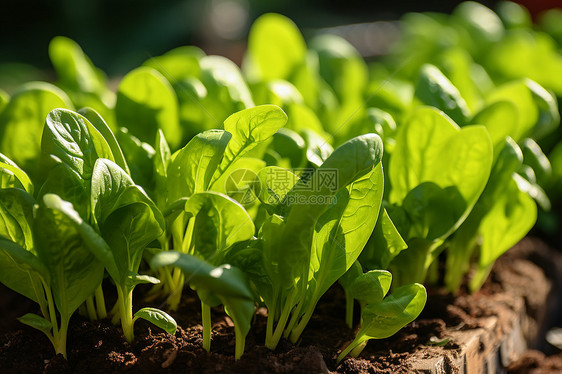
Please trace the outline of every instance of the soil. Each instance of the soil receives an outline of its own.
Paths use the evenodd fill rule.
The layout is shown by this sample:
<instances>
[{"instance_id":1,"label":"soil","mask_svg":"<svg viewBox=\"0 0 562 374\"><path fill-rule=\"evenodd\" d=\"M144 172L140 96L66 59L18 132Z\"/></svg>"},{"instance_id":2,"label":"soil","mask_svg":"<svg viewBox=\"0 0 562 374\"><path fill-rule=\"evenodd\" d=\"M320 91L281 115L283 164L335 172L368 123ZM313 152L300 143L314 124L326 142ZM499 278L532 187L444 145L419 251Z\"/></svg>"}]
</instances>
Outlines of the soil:
<instances>
[{"instance_id":1,"label":"soil","mask_svg":"<svg viewBox=\"0 0 562 374\"><path fill-rule=\"evenodd\" d=\"M259 309L246 342L245 355L238 361L234 360L234 332L231 320L219 309L213 310L213 334L210 354L202 349L199 303L194 294L186 292L177 313L171 313L178 323L178 331L172 336L141 320L135 326L136 340L131 344L127 344L119 329L106 320L91 322L76 314L71 321L68 338L68 362L60 355L55 357L49 341L42 333L20 324L15 318L27 312L37 312L33 303L5 288L0 288L0 372L5 373L278 373L411 373L416 363L408 359L414 353L419 357L445 356L444 352L454 352L461 349L451 336L451 331L468 331L482 326L486 318L493 315L500 316L517 299L524 298L526 309L531 321L541 321L546 311L539 294L551 286L544 272L536 263L547 265L547 273L552 271L552 255L538 240L526 239L497 261L490 277L480 292L473 295L463 292L455 298L441 290L430 290L428 303L420 318L389 339L371 340L359 358L347 358L338 365L336 361L338 353L354 338L354 332L345 325L345 303L343 291L337 286L332 287L322 299L301 340L295 346L282 339L275 353L264 347L266 316L266 309ZM529 353L522 362L541 362L538 353ZM446 361L447 371L452 373L460 371L453 362ZM517 365L509 368L515 373L520 373ZM138 297L137 304L150 305ZM141 295L147 291L139 287L137 295Z\"/></svg>"}]
</instances>

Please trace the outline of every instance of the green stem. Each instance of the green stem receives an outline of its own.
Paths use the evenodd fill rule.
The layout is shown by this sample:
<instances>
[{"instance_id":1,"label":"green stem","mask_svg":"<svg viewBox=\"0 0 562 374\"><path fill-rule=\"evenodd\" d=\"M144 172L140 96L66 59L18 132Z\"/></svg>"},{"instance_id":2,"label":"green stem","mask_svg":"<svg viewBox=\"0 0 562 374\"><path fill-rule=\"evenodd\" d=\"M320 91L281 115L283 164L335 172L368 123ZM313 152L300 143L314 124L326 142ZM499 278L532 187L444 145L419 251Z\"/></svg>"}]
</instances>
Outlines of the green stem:
<instances>
[{"instance_id":1,"label":"green stem","mask_svg":"<svg viewBox=\"0 0 562 374\"><path fill-rule=\"evenodd\" d=\"M41 312L44 318L48 319L49 317L48 306L45 298L45 294L43 286L44 283L42 279L38 283L36 278L35 280L30 274L30 283L32 286L36 295L37 300L40 307Z\"/></svg>"},{"instance_id":2,"label":"green stem","mask_svg":"<svg viewBox=\"0 0 562 374\"><path fill-rule=\"evenodd\" d=\"M202 302L201 301L202 315L202 330L203 344L203 348L208 352L210 351L211 337L211 313L210 306Z\"/></svg>"},{"instance_id":3,"label":"green stem","mask_svg":"<svg viewBox=\"0 0 562 374\"><path fill-rule=\"evenodd\" d=\"M295 309L293 310L291 318L287 327L284 332L284 338L288 338L291 332L296 324L299 320L300 314L302 309L304 300L302 300L302 301L298 303ZM307 283L302 281L301 286L301 295L304 295L304 299L306 299Z\"/></svg>"},{"instance_id":4,"label":"green stem","mask_svg":"<svg viewBox=\"0 0 562 374\"><path fill-rule=\"evenodd\" d=\"M245 337L242 332L240 328L238 323L234 323L235 335L235 360L236 360L240 359L244 352L245 344Z\"/></svg>"},{"instance_id":5,"label":"green stem","mask_svg":"<svg viewBox=\"0 0 562 374\"><path fill-rule=\"evenodd\" d=\"M337 359L337 363L341 362L350 352L356 353L357 354L352 357L357 357L361 352L364 348L366 344L366 340L361 339L358 335L340 354ZM357 351L355 350L359 348L361 348Z\"/></svg>"},{"instance_id":6,"label":"green stem","mask_svg":"<svg viewBox=\"0 0 562 374\"><path fill-rule=\"evenodd\" d=\"M277 305L277 295L274 295L272 307L268 308L268 313L266 329L266 333L265 346L268 347L271 345L271 341L273 336L273 330Z\"/></svg>"},{"instance_id":7,"label":"green stem","mask_svg":"<svg viewBox=\"0 0 562 374\"><path fill-rule=\"evenodd\" d=\"M299 320L300 314L300 312L302 309L303 302L299 302L296 307L293 311L291 315L291 318L288 324L286 329L284 330L283 337L287 339L289 336L292 330L296 324Z\"/></svg>"},{"instance_id":8,"label":"green stem","mask_svg":"<svg viewBox=\"0 0 562 374\"><path fill-rule=\"evenodd\" d=\"M486 280L492 269L494 262L492 262L492 263L486 266L478 266L477 270L472 278L469 282L469 289L471 293L474 293L480 289Z\"/></svg>"},{"instance_id":9,"label":"green stem","mask_svg":"<svg viewBox=\"0 0 562 374\"><path fill-rule=\"evenodd\" d=\"M119 287L117 289L118 293L119 311L123 333L126 339L130 343L132 343L134 339L134 330L132 308L132 290L128 291Z\"/></svg>"},{"instance_id":10,"label":"green stem","mask_svg":"<svg viewBox=\"0 0 562 374\"><path fill-rule=\"evenodd\" d=\"M91 320L89 321L94 321L98 319L94 303L94 298L95 297L91 296L86 299L86 303L88 315L88 318Z\"/></svg>"},{"instance_id":11,"label":"green stem","mask_svg":"<svg viewBox=\"0 0 562 374\"><path fill-rule=\"evenodd\" d=\"M56 354L62 354L65 359L67 359L66 345L67 341L67 336L69 321L69 317L61 317L61 321L60 330L53 330L53 342Z\"/></svg>"},{"instance_id":12,"label":"green stem","mask_svg":"<svg viewBox=\"0 0 562 374\"><path fill-rule=\"evenodd\" d=\"M52 294L50 289L42 279L42 281L43 285L47 299L49 312L48 312L52 326L53 332L58 330L58 322L56 316L56 310L53 299Z\"/></svg>"},{"instance_id":13,"label":"green stem","mask_svg":"<svg viewBox=\"0 0 562 374\"><path fill-rule=\"evenodd\" d=\"M88 313L87 308L85 303L82 303L79 307L78 311L80 315L86 318L88 317ZM45 317L48 318L48 316Z\"/></svg>"},{"instance_id":14,"label":"green stem","mask_svg":"<svg viewBox=\"0 0 562 374\"><path fill-rule=\"evenodd\" d=\"M308 323L310 319L311 318L316 306L316 302L310 304L305 313L295 328L291 330L290 339L290 340L293 344L297 342Z\"/></svg>"},{"instance_id":15,"label":"green stem","mask_svg":"<svg viewBox=\"0 0 562 374\"><path fill-rule=\"evenodd\" d=\"M274 350L278 344L282 336L288 321L292 307L293 303L293 299L296 293L297 288L294 288L289 294L286 299L285 304L278 321L273 334L270 341L266 343L266 347L272 350Z\"/></svg>"},{"instance_id":16,"label":"green stem","mask_svg":"<svg viewBox=\"0 0 562 374\"><path fill-rule=\"evenodd\" d=\"M103 291L101 284L100 285L97 289L96 288L95 295L96 309L98 317L98 318L103 319L107 318L107 313L105 301Z\"/></svg>"},{"instance_id":17,"label":"green stem","mask_svg":"<svg viewBox=\"0 0 562 374\"><path fill-rule=\"evenodd\" d=\"M174 282L173 282L175 286L173 290L168 298L167 302L170 310L175 311L179 308L180 303L183 290L184 278L183 274L179 268L175 268L174 271L175 272L174 277ZM177 278L176 276L177 273Z\"/></svg>"},{"instance_id":18,"label":"green stem","mask_svg":"<svg viewBox=\"0 0 562 374\"><path fill-rule=\"evenodd\" d=\"M354 299L350 292L349 293L346 289L345 291L346 303L346 322L347 326L351 329L353 328L353 321L354 303Z\"/></svg>"},{"instance_id":19,"label":"green stem","mask_svg":"<svg viewBox=\"0 0 562 374\"><path fill-rule=\"evenodd\" d=\"M354 348L353 349L350 353L350 355L354 357L358 357L361 352L363 351L367 344L368 340L366 340L362 342Z\"/></svg>"}]
</instances>

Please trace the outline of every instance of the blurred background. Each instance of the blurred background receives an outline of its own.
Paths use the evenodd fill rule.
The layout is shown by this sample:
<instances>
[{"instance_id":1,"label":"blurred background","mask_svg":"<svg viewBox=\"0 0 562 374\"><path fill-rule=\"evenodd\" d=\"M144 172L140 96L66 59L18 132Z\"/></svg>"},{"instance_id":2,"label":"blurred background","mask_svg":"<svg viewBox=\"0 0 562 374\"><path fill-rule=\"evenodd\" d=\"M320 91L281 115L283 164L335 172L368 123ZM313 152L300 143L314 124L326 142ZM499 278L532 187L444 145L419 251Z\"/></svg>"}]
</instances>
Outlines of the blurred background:
<instances>
[{"instance_id":1,"label":"blurred background","mask_svg":"<svg viewBox=\"0 0 562 374\"><path fill-rule=\"evenodd\" d=\"M405 12L420 11L450 12L460 1L437 0L427 0L415 2L404 0L382 1L347 0L343 1L249 0L87 0L20 0L2 2L0 13L0 86L10 90L10 80L19 81L18 77L49 80L50 64L47 51L49 41L56 35L63 35L77 41L94 63L110 76L119 76L139 65L148 58L182 45L197 45L209 54L218 54L226 56L239 63L245 49L245 42L250 25L261 14L267 12L277 12L292 18L306 35L326 28L347 38L367 58L385 53L388 44L393 41L398 30L392 22L377 22L398 20ZM519 0L535 15L544 9L562 5L562 0ZM498 1L480 1L492 8ZM366 33L372 37L367 42Z\"/></svg>"}]
</instances>

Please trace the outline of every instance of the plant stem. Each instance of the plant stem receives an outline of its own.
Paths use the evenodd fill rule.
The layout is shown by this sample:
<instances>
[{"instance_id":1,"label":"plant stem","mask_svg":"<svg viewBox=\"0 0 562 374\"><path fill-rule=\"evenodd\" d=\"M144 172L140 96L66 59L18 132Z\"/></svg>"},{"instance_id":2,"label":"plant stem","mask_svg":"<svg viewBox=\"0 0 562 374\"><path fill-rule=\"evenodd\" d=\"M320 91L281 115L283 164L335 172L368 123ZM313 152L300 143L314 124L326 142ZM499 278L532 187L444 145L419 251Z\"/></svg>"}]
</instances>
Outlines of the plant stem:
<instances>
[{"instance_id":1,"label":"plant stem","mask_svg":"<svg viewBox=\"0 0 562 374\"><path fill-rule=\"evenodd\" d=\"M268 347L271 345L271 341L273 336L273 330L277 305L277 296L279 295L274 294L273 303L269 309L268 307L268 315L267 320L266 333L265 346Z\"/></svg>"},{"instance_id":2,"label":"plant stem","mask_svg":"<svg viewBox=\"0 0 562 374\"><path fill-rule=\"evenodd\" d=\"M301 320L300 320L298 324L295 328L291 330L290 339L290 340L293 344L297 342L308 323L313 313L316 306L316 303L311 303L307 309Z\"/></svg>"},{"instance_id":3,"label":"plant stem","mask_svg":"<svg viewBox=\"0 0 562 374\"><path fill-rule=\"evenodd\" d=\"M123 333L127 341L131 344L134 339L134 330L132 310L132 290L129 291L120 287L117 288L118 293L119 311Z\"/></svg>"},{"instance_id":4,"label":"plant stem","mask_svg":"<svg viewBox=\"0 0 562 374\"><path fill-rule=\"evenodd\" d=\"M96 310L99 319L103 319L107 318L107 313L104 296L103 291L101 284L100 285L96 290L95 293Z\"/></svg>"},{"instance_id":5,"label":"plant stem","mask_svg":"<svg viewBox=\"0 0 562 374\"><path fill-rule=\"evenodd\" d=\"M287 339L289 336L292 330L296 324L299 319L300 315L300 312L302 308L303 303L299 302L296 307L293 311L291 317L291 318L284 332L283 336Z\"/></svg>"},{"instance_id":6,"label":"plant stem","mask_svg":"<svg viewBox=\"0 0 562 374\"><path fill-rule=\"evenodd\" d=\"M304 295L303 300L297 304L296 308L293 310L290 322L284 332L284 338L288 338L291 332L295 325L299 320L300 315L303 305L305 298L306 300L305 294L306 296L306 289L307 285L306 282L302 282L301 291L300 295Z\"/></svg>"},{"instance_id":7,"label":"plant stem","mask_svg":"<svg viewBox=\"0 0 562 374\"><path fill-rule=\"evenodd\" d=\"M359 355L363 350L366 347L368 340L366 340L362 342L354 348L353 349L350 354L354 357L358 357Z\"/></svg>"},{"instance_id":8,"label":"plant stem","mask_svg":"<svg viewBox=\"0 0 562 374\"><path fill-rule=\"evenodd\" d=\"M211 313L210 306L202 302L201 301L202 315L202 330L203 344L203 348L208 352L210 351L211 337Z\"/></svg>"},{"instance_id":9,"label":"plant stem","mask_svg":"<svg viewBox=\"0 0 562 374\"><path fill-rule=\"evenodd\" d=\"M66 345L69 320L69 317L61 316L61 321L60 330L53 330L53 342L56 354L62 354L65 359L67 359Z\"/></svg>"},{"instance_id":10,"label":"plant stem","mask_svg":"<svg viewBox=\"0 0 562 374\"><path fill-rule=\"evenodd\" d=\"M36 295L37 300L40 307L41 312L44 318L48 319L49 315L47 303L45 297L45 293L43 285L44 285L44 282L41 278L40 282L39 282L30 275L30 283L32 286Z\"/></svg>"},{"instance_id":11,"label":"plant stem","mask_svg":"<svg viewBox=\"0 0 562 374\"><path fill-rule=\"evenodd\" d=\"M87 309L88 317L90 320L90 321L94 321L98 319L94 303L94 298L95 297L91 296L86 299L86 305Z\"/></svg>"},{"instance_id":12,"label":"plant stem","mask_svg":"<svg viewBox=\"0 0 562 374\"><path fill-rule=\"evenodd\" d=\"M53 300L52 294L50 289L42 279L44 290L47 298L48 306L49 313L48 311L49 316L52 326L53 331L57 331L58 329L58 322L56 316L56 309Z\"/></svg>"},{"instance_id":13,"label":"plant stem","mask_svg":"<svg viewBox=\"0 0 562 374\"><path fill-rule=\"evenodd\" d=\"M183 290L184 276L179 268L174 268L174 274L173 281L174 287L167 301L170 310L175 311L178 309L180 303Z\"/></svg>"},{"instance_id":14,"label":"plant stem","mask_svg":"<svg viewBox=\"0 0 562 374\"><path fill-rule=\"evenodd\" d=\"M269 342L266 342L266 347L272 350L274 350L278 344L280 339L282 336L288 321L292 307L294 297L298 289L294 288L289 294L286 299L284 307L282 311L279 319L275 328L275 330Z\"/></svg>"},{"instance_id":15,"label":"plant stem","mask_svg":"<svg viewBox=\"0 0 562 374\"><path fill-rule=\"evenodd\" d=\"M366 344L366 340L364 341L358 336L356 336L356 337L340 354L337 359L337 364L351 352L356 353L357 355L361 353L361 352L364 348ZM358 348L360 347L362 348L358 350L360 351L356 351L356 348ZM358 356L354 356L352 357L356 357Z\"/></svg>"},{"instance_id":16,"label":"plant stem","mask_svg":"<svg viewBox=\"0 0 562 374\"><path fill-rule=\"evenodd\" d=\"M234 326L235 332L235 360L236 360L240 359L244 352L245 344L245 337L240 329L239 324L235 322Z\"/></svg>"},{"instance_id":17,"label":"plant stem","mask_svg":"<svg viewBox=\"0 0 562 374\"><path fill-rule=\"evenodd\" d=\"M346 289L345 291L346 303L346 322L347 326L351 329L353 328L353 321L354 303L354 299L350 292L349 293Z\"/></svg>"}]
</instances>

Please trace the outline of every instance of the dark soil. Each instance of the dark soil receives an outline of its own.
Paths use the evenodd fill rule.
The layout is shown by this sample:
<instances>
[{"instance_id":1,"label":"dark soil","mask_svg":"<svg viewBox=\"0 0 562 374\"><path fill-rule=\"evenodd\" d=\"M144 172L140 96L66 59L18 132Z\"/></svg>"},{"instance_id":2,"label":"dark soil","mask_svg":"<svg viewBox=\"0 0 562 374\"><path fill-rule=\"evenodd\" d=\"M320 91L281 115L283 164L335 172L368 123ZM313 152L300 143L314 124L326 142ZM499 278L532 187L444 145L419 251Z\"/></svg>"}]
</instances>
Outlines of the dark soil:
<instances>
[{"instance_id":1,"label":"dark soil","mask_svg":"<svg viewBox=\"0 0 562 374\"><path fill-rule=\"evenodd\" d=\"M19 324L15 318L29 311L36 312L32 303L4 288L0 288L0 312L2 316L0 328L0 372L5 373L270 373L402 373L412 372L412 361L405 359L415 352L427 357L443 354L442 352L459 350L459 346L452 340L448 341L448 332L452 330L468 330L481 326L480 318L501 313L496 306L498 293L505 294L505 305L523 295L530 316L540 320L546 309L537 301L536 290L549 287L541 269L526 259L535 256L535 262L545 257L536 255L535 247L540 246L536 241L526 240L500 259L495 266L491 276L481 291L474 295L462 293L457 299L440 290L429 291L429 302L418 320L407 326L391 338L370 342L359 358L347 358L338 366L336 359L340 350L353 339L355 333L345 326L345 302L342 290L336 285L323 297L300 342L294 346L282 340L274 353L264 347L266 315L265 309L259 309L254 323L246 341L246 352L240 361L234 361L234 331L230 319L219 309L213 310L213 334L210 354L202 349L199 303L194 294L187 292L178 311L172 314L179 324L178 331L172 337L152 325L139 321L135 327L136 341L132 344L127 344L119 329L107 321L90 322L77 314L72 318L68 339L68 360L54 354L48 339L41 333ZM458 372L457 368L451 362L448 372ZM135 303L146 305L140 296ZM442 343L444 347L434 347L436 341ZM138 296L144 291L139 289Z\"/></svg>"}]
</instances>

